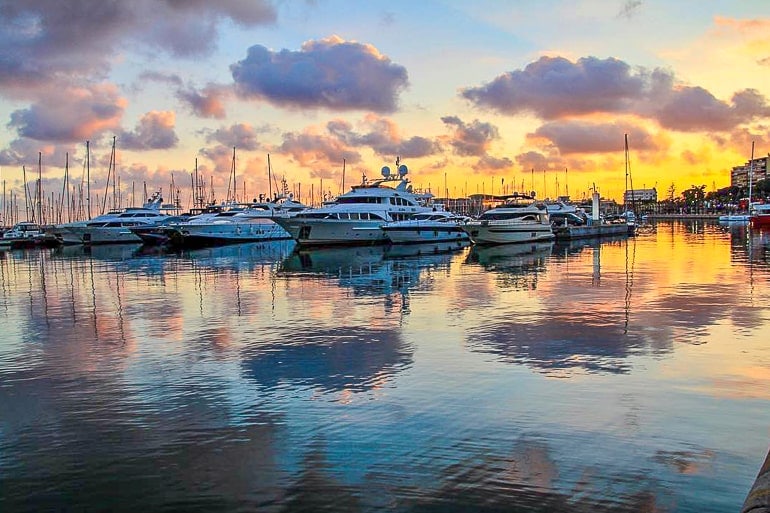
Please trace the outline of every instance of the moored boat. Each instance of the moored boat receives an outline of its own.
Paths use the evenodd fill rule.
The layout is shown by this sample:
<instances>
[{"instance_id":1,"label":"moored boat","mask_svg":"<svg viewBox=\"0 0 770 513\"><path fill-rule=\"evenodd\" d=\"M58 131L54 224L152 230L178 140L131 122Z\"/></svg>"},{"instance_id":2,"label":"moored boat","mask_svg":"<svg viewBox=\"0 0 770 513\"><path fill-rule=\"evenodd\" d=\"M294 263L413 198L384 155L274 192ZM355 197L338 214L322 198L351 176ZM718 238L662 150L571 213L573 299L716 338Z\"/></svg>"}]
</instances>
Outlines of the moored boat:
<instances>
[{"instance_id":1,"label":"moored boat","mask_svg":"<svg viewBox=\"0 0 770 513\"><path fill-rule=\"evenodd\" d=\"M128 207L124 209L114 210L98 216L90 220L63 224L55 226L48 232L65 244L98 244L121 243L138 243L142 240L131 231L132 227L159 225L173 216L174 211L178 210L176 206L164 205L160 193L156 191L142 207Z\"/></svg>"},{"instance_id":2,"label":"moored boat","mask_svg":"<svg viewBox=\"0 0 770 513\"><path fill-rule=\"evenodd\" d=\"M382 168L382 178L370 181L364 176L361 184L353 186L352 190L339 196L336 200L321 207L307 210L288 217L274 217L275 222L283 227L299 245L308 246L382 244L389 241L380 226L391 222L409 219L416 214L442 210L444 206L432 204L433 194L415 191L407 177L408 170L405 165L400 165L396 159L397 175L392 175L390 168L386 166Z\"/></svg>"},{"instance_id":3,"label":"moored boat","mask_svg":"<svg viewBox=\"0 0 770 513\"><path fill-rule=\"evenodd\" d=\"M751 211L750 222L752 227L770 227L770 204L754 204Z\"/></svg>"},{"instance_id":4,"label":"moored boat","mask_svg":"<svg viewBox=\"0 0 770 513\"><path fill-rule=\"evenodd\" d=\"M469 234L472 241L477 244L500 244L541 241L554 239L554 235L546 208L543 204L535 203L532 197L516 194L507 197L508 201L504 204L485 211L478 219L467 222L462 228Z\"/></svg>"},{"instance_id":5,"label":"moored boat","mask_svg":"<svg viewBox=\"0 0 770 513\"><path fill-rule=\"evenodd\" d=\"M465 216L446 211L437 211L416 214L410 219L388 223L381 226L387 237L393 244L415 244L428 242L469 241L469 235L461 227L470 219Z\"/></svg>"}]
</instances>

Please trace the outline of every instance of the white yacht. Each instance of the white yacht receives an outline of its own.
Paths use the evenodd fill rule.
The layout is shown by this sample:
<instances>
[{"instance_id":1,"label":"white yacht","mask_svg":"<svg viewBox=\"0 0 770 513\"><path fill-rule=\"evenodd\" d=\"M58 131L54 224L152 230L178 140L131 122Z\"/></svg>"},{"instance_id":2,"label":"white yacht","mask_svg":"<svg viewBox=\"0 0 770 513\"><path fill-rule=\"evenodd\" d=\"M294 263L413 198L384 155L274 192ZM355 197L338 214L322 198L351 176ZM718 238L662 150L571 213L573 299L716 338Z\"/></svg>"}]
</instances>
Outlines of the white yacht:
<instances>
[{"instance_id":1,"label":"white yacht","mask_svg":"<svg viewBox=\"0 0 770 513\"><path fill-rule=\"evenodd\" d=\"M431 242L469 242L469 235L461 228L470 218L447 211L432 211L416 214L410 219L388 223L381 226L387 237L393 244L413 244Z\"/></svg>"},{"instance_id":2,"label":"white yacht","mask_svg":"<svg viewBox=\"0 0 770 513\"><path fill-rule=\"evenodd\" d=\"M275 221L284 228L299 245L353 245L387 243L387 238L381 226L387 223L408 219L417 214L442 210L442 205L432 205L433 194L414 191L407 177L408 170L405 165L400 165L396 159L397 175L392 175L390 168L386 166L382 168L382 178L370 181L364 176L361 184L353 186L352 190L339 196L335 201L318 208L306 210L290 217L274 217Z\"/></svg>"},{"instance_id":3,"label":"white yacht","mask_svg":"<svg viewBox=\"0 0 770 513\"><path fill-rule=\"evenodd\" d=\"M0 239L0 249L16 249L36 246L42 239L44 233L41 227L37 223L27 222L20 222L4 233Z\"/></svg>"},{"instance_id":4,"label":"white yacht","mask_svg":"<svg viewBox=\"0 0 770 513\"><path fill-rule=\"evenodd\" d=\"M58 225L51 231L63 244L98 244L121 243L138 243L142 240L131 231L131 227L154 225L159 224L172 217L171 211L176 208L172 205L164 205L160 193L156 191L142 207L130 207L120 210L111 211L86 221Z\"/></svg>"},{"instance_id":5,"label":"white yacht","mask_svg":"<svg viewBox=\"0 0 770 513\"><path fill-rule=\"evenodd\" d=\"M469 234L472 241L477 244L498 244L552 240L554 236L546 207L533 201L532 197L517 195L507 197L508 201L504 204L486 211L476 220L471 220L462 227Z\"/></svg>"},{"instance_id":6,"label":"white yacht","mask_svg":"<svg viewBox=\"0 0 770 513\"><path fill-rule=\"evenodd\" d=\"M208 212L194 216L184 221L174 221L157 226L135 227L131 229L145 244L154 245L166 244L177 247L202 247L247 242L284 239L292 238L288 233L272 219L279 216L287 217L307 209L306 205L294 200L291 194L283 196L279 196L272 200L260 201L247 204L230 205L227 209L222 209L218 212Z\"/></svg>"}]
</instances>

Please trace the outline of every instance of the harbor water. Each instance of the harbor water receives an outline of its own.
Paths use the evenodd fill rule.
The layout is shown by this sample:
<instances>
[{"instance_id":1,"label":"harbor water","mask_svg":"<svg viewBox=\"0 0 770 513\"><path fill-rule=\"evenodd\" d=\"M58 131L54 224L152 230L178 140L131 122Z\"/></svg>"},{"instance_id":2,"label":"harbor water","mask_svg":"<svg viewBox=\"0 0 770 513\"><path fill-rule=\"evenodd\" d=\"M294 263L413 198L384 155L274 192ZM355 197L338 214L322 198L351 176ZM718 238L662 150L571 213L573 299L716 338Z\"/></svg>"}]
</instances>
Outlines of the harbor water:
<instances>
[{"instance_id":1,"label":"harbor water","mask_svg":"<svg viewBox=\"0 0 770 513\"><path fill-rule=\"evenodd\" d=\"M700 221L664 221L633 238L462 248L443 253L419 246L297 250L291 240L168 253L132 245L38 249L0 253L0 512L54 511L477 512L738 512L770 446L770 233Z\"/></svg>"}]
</instances>

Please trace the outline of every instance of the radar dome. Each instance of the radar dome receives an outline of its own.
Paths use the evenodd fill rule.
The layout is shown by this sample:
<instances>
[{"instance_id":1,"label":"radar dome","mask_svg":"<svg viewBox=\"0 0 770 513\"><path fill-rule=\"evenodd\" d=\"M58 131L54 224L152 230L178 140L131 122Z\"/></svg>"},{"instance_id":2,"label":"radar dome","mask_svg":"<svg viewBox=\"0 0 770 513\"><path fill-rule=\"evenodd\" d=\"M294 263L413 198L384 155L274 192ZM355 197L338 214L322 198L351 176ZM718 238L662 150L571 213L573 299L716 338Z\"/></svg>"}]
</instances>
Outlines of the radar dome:
<instances>
[{"instance_id":1,"label":"radar dome","mask_svg":"<svg viewBox=\"0 0 770 513\"><path fill-rule=\"evenodd\" d=\"M390 176L390 168L387 166L383 166L381 170L381 172L382 176L387 178L388 177Z\"/></svg>"},{"instance_id":2,"label":"radar dome","mask_svg":"<svg viewBox=\"0 0 770 513\"><path fill-rule=\"evenodd\" d=\"M398 167L398 171L399 175L403 177L404 176L408 173L408 169L406 165L401 165Z\"/></svg>"}]
</instances>

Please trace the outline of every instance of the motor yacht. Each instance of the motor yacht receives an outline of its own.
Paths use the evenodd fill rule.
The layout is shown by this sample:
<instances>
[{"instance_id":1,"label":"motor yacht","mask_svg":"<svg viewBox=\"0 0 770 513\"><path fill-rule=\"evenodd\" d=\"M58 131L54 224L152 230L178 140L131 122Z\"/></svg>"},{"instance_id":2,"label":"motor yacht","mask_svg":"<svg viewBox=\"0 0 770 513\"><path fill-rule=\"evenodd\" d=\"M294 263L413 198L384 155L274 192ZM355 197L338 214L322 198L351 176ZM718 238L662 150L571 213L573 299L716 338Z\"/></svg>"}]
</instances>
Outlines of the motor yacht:
<instances>
[{"instance_id":1,"label":"motor yacht","mask_svg":"<svg viewBox=\"0 0 770 513\"><path fill-rule=\"evenodd\" d=\"M271 200L256 201L251 203L231 205L217 212L208 212L193 216L184 221L174 221L155 226L131 228L133 232L146 244L153 245L167 244L176 247L204 247L246 242L285 239L291 238L288 232L274 221L274 217L288 217L305 210L307 206L295 200L291 194L278 196Z\"/></svg>"},{"instance_id":2,"label":"motor yacht","mask_svg":"<svg viewBox=\"0 0 770 513\"><path fill-rule=\"evenodd\" d=\"M539 241L553 239L554 235L545 205L534 202L534 198L527 196L516 194L505 197L506 203L485 211L478 219L469 221L462 228L469 234L472 241L477 244L500 244Z\"/></svg>"},{"instance_id":3,"label":"motor yacht","mask_svg":"<svg viewBox=\"0 0 770 513\"><path fill-rule=\"evenodd\" d=\"M283 227L299 245L306 246L379 244L388 242L386 234L380 227L392 222L409 219L418 214L443 210L443 205L433 205L432 201L433 195L429 192L415 191L407 176L408 170L406 165L400 165L397 158L396 163L397 174L392 174L388 165L382 168L382 178L369 181L364 174L361 184L352 186L351 190L339 196L336 200L321 207L304 211L289 217L274 217L275 222Z\"/></svg>"},{"instance_id":4,"label":"motor yacht","mask_svg":"<svg viewBox=\"0 0 770 513\"><path fill-rule=\"evenodd\" d=\"M49 231L65 245L76 244L138 243L142 240L131 231L132 227L157 225L172 217L174 212L179 209L175 205L163 205L163 199L159 192L155 192L142 207L128 207L124 209L113 210L89 220L57 225Z\"/></svg>"},{"instance_id":5,"label":"motor yacht","mask_svg":"<svg viewBox=\"0 0 770 513\"><path fill-rule=\"evenodd\" d=\"M38 246L43 239L44 231L37 223L29 222L20 222L4 233L0 239L0 249L18 249Z\"/></svg>"},{"instance_id":6,"label":"motor yacht","mask_svg":"<svg viewBox=\"0 0 770 513\"><path fill-rule=\"evenodd\" d=\"M381 226L389 241L394 244L414 244L430 242L466 242L470 240L468 233L464 231L462 227L470 218L447 211L432 211L416 214L410 219L388 223Z\"/></svg>"}]
</instances>

